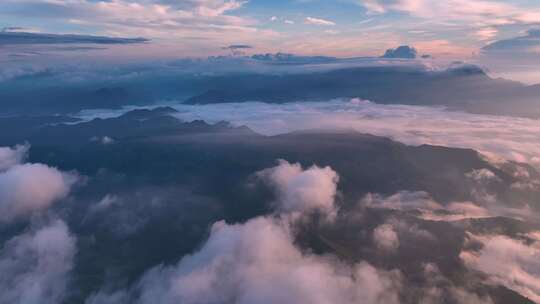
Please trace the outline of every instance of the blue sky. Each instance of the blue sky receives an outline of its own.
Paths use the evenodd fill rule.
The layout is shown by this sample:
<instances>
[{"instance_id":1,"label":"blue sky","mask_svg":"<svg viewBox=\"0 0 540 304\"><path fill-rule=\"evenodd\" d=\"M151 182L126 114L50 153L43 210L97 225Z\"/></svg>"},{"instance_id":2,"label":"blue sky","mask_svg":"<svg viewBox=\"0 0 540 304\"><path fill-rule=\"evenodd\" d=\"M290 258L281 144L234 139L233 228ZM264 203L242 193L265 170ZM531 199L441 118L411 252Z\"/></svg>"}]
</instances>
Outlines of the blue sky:
<instances>
[{"instance_id":1,"label":"blue sky","mask_svg":"<svg viewBox=\"0 0 540 304\"><path fill-rule=\"evenodd\" d=\"M70 33L100 35L119 37L144 37L153 40L143 48L130 48L132 54L150 53L156 56L203 56L223 53L220 47L231 44L248 44L254 46L253 52L289 52L301 54L320 54L346 57L376 55L388 48L403 44L413 45L422 53L427 53L443 58L469 58L478 55L482 47L498 40L526 35L527 31L540 27L540 1L511 0L337 0L176 0L1 0L0 5L0 28L21 27L17 30L50 33ZM540 42L537 46L526 51L535 54L540 53Z\"/></svg>"}]
</instances>

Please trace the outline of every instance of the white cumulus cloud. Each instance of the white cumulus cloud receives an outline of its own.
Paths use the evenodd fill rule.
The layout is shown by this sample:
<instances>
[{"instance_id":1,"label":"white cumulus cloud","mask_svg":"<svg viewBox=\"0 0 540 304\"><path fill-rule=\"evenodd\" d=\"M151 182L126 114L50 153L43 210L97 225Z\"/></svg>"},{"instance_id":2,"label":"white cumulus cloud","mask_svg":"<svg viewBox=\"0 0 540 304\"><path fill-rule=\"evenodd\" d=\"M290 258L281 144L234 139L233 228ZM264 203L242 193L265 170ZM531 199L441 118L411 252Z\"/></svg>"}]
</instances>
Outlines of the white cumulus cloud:
<instances>
[{"instance_id":1,"label":"white cumulus cloud","mask_svg":"<svg viewBox=\"0 0 540 304\"><path fill-rule=\"evenodd\" d=\"M330 256L320 256L303 253L294 244L286 222L271 218L259 217L242 224L231 225L221 222L214 224L210 237L200 251L185 257L176 266L158 266L147 272L133 290L117 292L111 295L100 293L88 299L87 304L106 303L183 303L187 304L194 303L202 304L209 303L263 304L286 303L335 303L398 304L397 293L400 287L400 274L395 271L381 271L364 262L351 266L342 263ZM131 293L141 294L135 302L130 302Z\"/></svg>"},{"instance_id":2,"label":"white cumulus cloud","mask_svg":"<svg viewBox=\"0 0 540 304\"><path fill-rule=\"evenodd\" d=\"M62 172L55 168L40 163L14 164L21 161L28 150L28 146L17 146L14 148L3 148L6 153L8 161L3 163L11 165L6 171L0 171L0 221L6 222L22 216L46 209L56 201L64 198L68 195L70 188L77 180L77 174Z\"/></svg>"},{"instance_id":3,"label":"white cumulus cloud","mask_svg":"<svg viewBox=\"0 0 540 304\"><path fill-rule=\"evenodd\" d=\"M10 147L0 147L0 171L6 170L15 165L22 163L26 159L29 148L29 145L18 145L12 148Z\"/></svg>"},{"instance_id":4,"label":"white cumulus cloud","mask_svg":"<svg viewBox=\"0 0 540 304\"><path fill-rule=\"evenodd\" d=\"M290 303L334 303L397 304L402 279L399 271L380 270L365 262L360 262L353 265L346 264L333 255L317 255L302 251L295 243L293 229L294 218L286 216L260 216L241 224L228 224L224 221L214 222L208 239L199 251L183 257L177 265L153 267L132 288L109 293L102 290L87 299L86 304L116 304L133 303L138 304L161 303L208 304L212 303L259 304ZM278 213L285 215L310 212L313 208L334 211L333 206L338 176L330 167L322 168L315 166L304 170L299 164L292 164L281 160L278 166L258 172L259 177L275 186L278 193Z\"/></svg>"},{"instance_id":5,"label":"white cumulus cloud","mask_svg":"<svg viewBox=\"0 0 540 304\"><path fill-rule=\"evenodd\" d=\"M61 303L66 294L66 289L69 278L69 274L73 266L73 261L76 249L75 244L75 239L69 232L65 223L57 219L48 225L37 230L24 233L8 240L0 251L0 303L49 304Z\"/></svg>"},{"instance_id":6,"label":"white cumulus cloud","mask_svg":"<svg viewBox=\"0 0 540 304\"><path fill-rule=\"evenodd\" d=\"M339 177L337 173L329 167L322 168L315 165L304 170L299 163L293 164L280 159L278 166L272 168L266 169L257 173L258 176L275 188L278 196L276 204L277 209L281 212L307 212L311 210L318 210L331 217L335 217L336 209L334 204Z\"/></svg>"},{"instance_id":7,"label":"white cumulus cloud","mask_svg":"<svg viewBox=\"0 0 540 304\"><path fill-rule=\"evenodd\" d=\"M390 224L383 224L375 228L373 232L373 239L377 247L385 251L392 252L396 250L399 246L399 240L398 236L396 232Z\"/></svg>"}]
</instances>

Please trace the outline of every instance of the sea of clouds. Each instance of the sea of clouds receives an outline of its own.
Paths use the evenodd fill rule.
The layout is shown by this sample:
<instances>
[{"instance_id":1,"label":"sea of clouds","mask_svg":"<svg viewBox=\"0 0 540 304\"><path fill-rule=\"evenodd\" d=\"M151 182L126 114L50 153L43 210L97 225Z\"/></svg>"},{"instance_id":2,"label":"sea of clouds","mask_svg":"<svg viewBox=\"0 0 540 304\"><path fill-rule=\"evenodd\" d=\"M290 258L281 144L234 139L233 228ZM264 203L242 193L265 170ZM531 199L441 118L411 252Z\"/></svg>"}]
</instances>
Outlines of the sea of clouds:
<instances>
[{"instance_id":1,"label":"sea of clouds","mask_svg":"<svg viewBox=\"0 0 540 304\"><path fill-rule=\"evenodd\" d=\"M324 130L347 129L370 134L389 137L403 143L413 145L428 144L462 148L469 148L477 150L494 162L508 160L528 163L540 169L540 121L533 119L513 117L475 114L453 111L440 107L378 104L359 99L345 100L340 99L321 102L298 102L282 104L272 104L259 102L229 103L201 105L167 104L179 111L175 116L184 121L203 120L210 122L228 121L235 125L245 125L263 135L275 135L294 131L314 129ZM135 108L131 107L120 110L100 110L84 111L80 113L80 118L89 119L97 117L113 117Z\"/></svg>"}]
</instances>

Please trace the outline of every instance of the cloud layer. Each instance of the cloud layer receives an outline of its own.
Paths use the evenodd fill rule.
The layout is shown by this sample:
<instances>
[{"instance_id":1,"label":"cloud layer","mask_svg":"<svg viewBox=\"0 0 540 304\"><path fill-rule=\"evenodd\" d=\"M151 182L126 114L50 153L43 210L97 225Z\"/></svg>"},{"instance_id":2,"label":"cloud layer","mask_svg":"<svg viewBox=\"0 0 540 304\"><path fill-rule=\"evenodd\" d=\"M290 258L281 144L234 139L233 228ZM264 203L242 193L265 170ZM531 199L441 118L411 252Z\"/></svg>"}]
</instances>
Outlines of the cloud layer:
<instances>
[{"instance_id":1,"label":"cloud layer","mask_svg":"<svg viewBox=\"0 0 540 304\"><path fill-rule=\"evenodd\" d=\"M414 192L406 191L401 191L390 196L368 193L360 202L362 206L371 208L392 210L410 213L422 219L432 221L458 221L466 219L476 219L489 218L501 216L526 221L539 218L535 211L530 209L529 203L534 204L533 201L518 203L525 204L511 207L509 203L500 199L494 194L487 191L481 186L474 186L472 191L476 201L450 202L444 205L435 201L428 193L421 191Z\"/></svg>"}]
</instances>

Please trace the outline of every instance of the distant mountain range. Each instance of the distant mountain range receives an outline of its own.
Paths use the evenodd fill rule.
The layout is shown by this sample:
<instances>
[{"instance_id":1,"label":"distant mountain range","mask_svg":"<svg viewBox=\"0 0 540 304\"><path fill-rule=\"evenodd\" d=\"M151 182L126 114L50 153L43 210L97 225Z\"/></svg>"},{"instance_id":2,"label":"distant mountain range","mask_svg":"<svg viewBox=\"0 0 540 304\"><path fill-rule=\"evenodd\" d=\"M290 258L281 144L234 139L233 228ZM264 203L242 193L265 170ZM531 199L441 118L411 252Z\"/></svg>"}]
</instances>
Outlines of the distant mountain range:
<instances>
[{"instance_id":1,"label":"distant mountain range","mask_svg":"<svg viewBox=\"0 0 540 304\"><path fill-rule=\"evenodd\" d=\"M334 69L313 70L291 73L231 72L212 74L161 74L114 79L105 83L62 83L42 81L39 85L34 84L34 77L47 78L51 75L38 75L0 83L1 115L22 114L38 115L72 113L85 109L114 109L129 105L148 105L163 100L178 100L190 104L201 104L258 101L270 103L282 103L304 101L322 101L338 98L360 98L383 104L436 105L476 113L518 116L540 118L540 85L529 86L513 81L491 78L479 67L472 65L462 65L442 70L431 70L419 65L398 65L342 68L338 66ZM305 63L307 58L280 54L272 56L261 55L256 61L292 66ZM316 62L325 62L332 58L317 57Z\"/></svg>"},{"instance_id":2,"label":"distant mountain range","mask_svg":"<svg viewBox=\"0 0 540 304\"><path fill-rule=\"evenodd\" d=\"M389 104L432 105L442 105L454 109L480 113L511 115L533 117L540 117L540 85L528 86L509 80L490 78L479 66L467 65L440 71L434 71L410 67L366 67L342 69L316 73L278 75L244 74L209 77L204 80L211 89L187 99L185 103L194 104L255 101L274 103L283 103L293 101L322 101L335 98L351 98L358 97L378 103Z\"/></svg>"}]
</instances>

